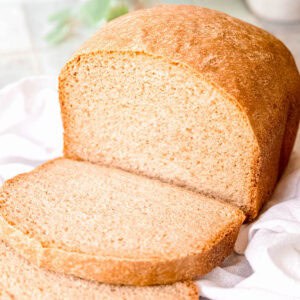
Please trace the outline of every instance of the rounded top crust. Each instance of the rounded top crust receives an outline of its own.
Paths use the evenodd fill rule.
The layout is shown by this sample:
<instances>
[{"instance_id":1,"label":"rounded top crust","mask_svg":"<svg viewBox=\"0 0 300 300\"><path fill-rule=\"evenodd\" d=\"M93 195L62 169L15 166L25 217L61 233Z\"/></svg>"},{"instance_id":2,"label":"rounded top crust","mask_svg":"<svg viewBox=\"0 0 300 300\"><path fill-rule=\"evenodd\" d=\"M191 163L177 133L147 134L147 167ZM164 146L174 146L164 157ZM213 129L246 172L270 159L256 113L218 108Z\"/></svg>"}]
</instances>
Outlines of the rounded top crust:
<instances>
[{"instance_id":1,"label":"rounded top crust","mask_svg":"<svg viewBox=\"0 0 300 300\"><path fill-rule=\"evenodd\" d=\"M211 84L225 96L235 102L249 121L259 144L265 137L275 124L285 122L286 113L291 101L297 107L300 101L300 78L293 57L283 43L267 32L254 26L220 12L192 5L161 5L150 9L140 10L128 14L114 20L103 27L74 54L73 58L84 54L100 52L124 52L141 53L164 58L170 62L186 65L199 74L200 78Z\"/></svg>"}]
</instances>

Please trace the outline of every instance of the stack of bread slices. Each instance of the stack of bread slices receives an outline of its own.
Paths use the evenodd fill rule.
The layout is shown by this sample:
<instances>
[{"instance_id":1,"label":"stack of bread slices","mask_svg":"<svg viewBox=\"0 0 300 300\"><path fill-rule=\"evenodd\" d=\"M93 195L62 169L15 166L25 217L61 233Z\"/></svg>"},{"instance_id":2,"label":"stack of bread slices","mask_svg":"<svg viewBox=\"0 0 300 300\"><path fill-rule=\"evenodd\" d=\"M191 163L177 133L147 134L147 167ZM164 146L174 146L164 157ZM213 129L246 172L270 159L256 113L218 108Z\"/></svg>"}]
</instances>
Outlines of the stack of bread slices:
<instances>
[{"instance_id":1,"label":"stack of bread slices","mask_svg":"<svg viewBox=\"0 0 300 300\"><path fill-rule=\"evenodd\" d=\"M0 193L0 299L198 299L199 293L193 280L210 271L231 253L241 224L255 218L264 202L268 200L289 158L299 124L300 78L292 56L283 44L265 31L218 12L194 6L165 5L128 14L109 23L79 49L64 67L59 78L59 89L64 131L64 157L47 162L29 173L22 174L5 182Z\"/></svg>"}]
</instances>

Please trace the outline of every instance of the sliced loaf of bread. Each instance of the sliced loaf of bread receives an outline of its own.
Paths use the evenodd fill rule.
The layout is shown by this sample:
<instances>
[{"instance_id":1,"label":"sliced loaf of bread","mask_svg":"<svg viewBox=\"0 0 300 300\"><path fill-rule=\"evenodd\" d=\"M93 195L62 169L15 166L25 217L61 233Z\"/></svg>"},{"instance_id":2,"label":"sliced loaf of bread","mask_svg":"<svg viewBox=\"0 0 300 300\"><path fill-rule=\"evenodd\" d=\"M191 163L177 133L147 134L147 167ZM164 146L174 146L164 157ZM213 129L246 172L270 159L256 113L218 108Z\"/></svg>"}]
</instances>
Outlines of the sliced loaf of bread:
<instances>
[{"instance_id":1,"label":"sliced loaf of bread","mask_svg":"<svg viewBox=\"0 0 300 300\"><path fill-rule=\"evenodd\" d=\"M62 275L41 269L25 260L4 243L0 241L0 300L72 300L76 299L83 300L138 300L142 299L151 300L198 300L199 295L196 285L192 282L179 282L172 285L146 287L114 286L87 281L69 276Z\"/></svg>"},{"instance_id":2,"label":"sliced loaf of bread","mask_svg":"<svg viewBox=\"0 0 300 300\"><path fill-rule=\"evenodd\" d=\"M261 29L219 12L195 6L181 5L165 5L131 13L108 23L79 49L62 70L60 77L59 89L64 129L65 155L71 158L80 159L113 166L166 181L225 200L241 208L251 220L255 218L262 204L270 197L278 177L287 163L298 128L300 108L300 77L290 52L279 40Z\"/></svg>"},{"instance_id":3,"label":"sliced loaf of bread","mask_svg":"<svg viewBox=\"0 0 300 300\"><path fill-rule=\"evenodd\" d=\"M195 278L208 272L217 265L232 251L240 226L244 220L244 215L240 210L232 206L181 188L112 168L61 158L49 162L28 173L19 175L5 183L0 194L0 236L17 252L38 266L58 272L106 283L117 284L141 285L166 284Z\"/></svg>"}]
</instances>

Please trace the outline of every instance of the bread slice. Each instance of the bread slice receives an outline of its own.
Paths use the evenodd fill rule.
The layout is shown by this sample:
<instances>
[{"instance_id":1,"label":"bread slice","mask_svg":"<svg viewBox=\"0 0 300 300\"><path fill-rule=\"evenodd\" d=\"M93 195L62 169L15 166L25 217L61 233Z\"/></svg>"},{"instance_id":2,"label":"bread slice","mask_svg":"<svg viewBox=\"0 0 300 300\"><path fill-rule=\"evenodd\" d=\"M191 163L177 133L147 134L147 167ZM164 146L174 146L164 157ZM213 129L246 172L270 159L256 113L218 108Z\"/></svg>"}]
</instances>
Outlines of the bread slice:
<instances>
[{"instance_id":1,"label":"bread slice","mask_svg":"<svg viewBox=\"0 0 300 300\"><path fill-rule=\"evenodd\" d=\"M41 269L31 264L23 258L18 255L9 247L4 243L0 241L0 300L43 300L47 299L56 300L66 300L83 299L90 300L94 299L105 300L138 300L142 299L153 300L164 299L173 300L198 300L199 295L196 285L192 282L179 282L172 285L147 287L114 286L87 281L69 276L62 275Z\"/></svg>"},{"instance_id":2,"label":"bread slice","mask_svg":"<svg viewBox=\"0 0 300 300\"><path fill-rule=\"evenodd\" d=\"M195 278L209 271L216 266L232 251L240 226L244 219L243 212L231 206L186 190L119 170L62 158L47 163L30 172L18 176L6 182L0 195L0 236L19 253L36 265L55 271L105 283L118 284L141 285L166 284Z\"/></svg>"},{"instance_id":3,"label":"bread slice","mask_svg":"<svg viewBox=\"0 0 300 300\"><path fill-rule=\"evenodd\" d=\"M299 123L300 103L300 77L291 54L281 42L263 30L219 12L195 6L181 5L164 5L150 9L133 12L109 23L84 44L65 66L60 75L59 89L64 127L65 155L71 158L87 160L120 168L166 181L225 200L241 208L251 220L255 218L262 204L270 197L278 177L287 163L294 141Z\"/></svg>"}]
</instances>

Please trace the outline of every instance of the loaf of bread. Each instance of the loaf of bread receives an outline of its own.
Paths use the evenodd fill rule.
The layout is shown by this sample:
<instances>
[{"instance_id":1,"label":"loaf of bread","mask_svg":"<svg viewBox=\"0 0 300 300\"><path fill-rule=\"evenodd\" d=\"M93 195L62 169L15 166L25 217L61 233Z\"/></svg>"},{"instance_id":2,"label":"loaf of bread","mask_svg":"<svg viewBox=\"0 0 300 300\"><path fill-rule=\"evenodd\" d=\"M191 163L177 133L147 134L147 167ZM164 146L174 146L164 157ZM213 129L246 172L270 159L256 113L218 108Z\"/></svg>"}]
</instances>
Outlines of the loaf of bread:
<instances>
[{"instance_id":1,"label":"loaf of bread","mask_svg":"<svg viewBox=\"0 0 300 300\"><path fill-rule=\"evenodd\" d=\"M17 252L36 265L54 271L106 283L117 284L140 285L167 284L194 278L208 272L222 261L232 250L240 226L244 220L244 215L240 210L229 205L181 188L132 174L116 169L103 167L86 162L74 161L62 158L46 163L29 173L21 174L5 183L0 194L0 236Z\"/></svg>"},{"instance_id":2,"label":"loaf of bread","mask_svg":"<svg viewBox=\"0 0 300 300\"><path fill-rule=\"evenodd\" d=\"M153 300L163 299L164 300L198 300L199 295L196 285L191 282L179 282L172 285L149 287L110 286L112 285L99 284L79 279L70 276L66 276L44 270L34 266L18 255L9 247L4 243L0 241L0 300L72 300L76 299L81 300L138 300L142 299Z\"/></svg>"},{"instance_id":3,"label":"loaf of bread","mask_svg":"<svg viewBox=\"0 0 300 300\"><path fill-rule=\"evenodd\" d=\"M292 149L299 121L300 93L300 79L293 58L287 48L277 39L263 30L222 13L195 6L164 5L150 9L133 12L107 24L80 48L65 66L60 74L59 89L64 129L64 152L67 157L113 166L188 188L224 200L241 208L250 219L255 218L261 206L270 196L277 180L287 163Z\"/></svg>"}]
</instances>

